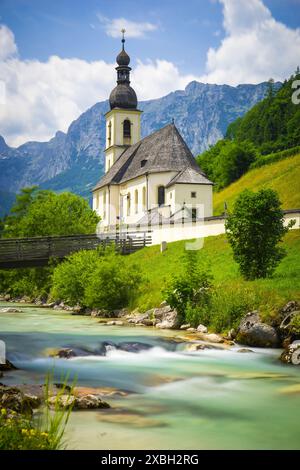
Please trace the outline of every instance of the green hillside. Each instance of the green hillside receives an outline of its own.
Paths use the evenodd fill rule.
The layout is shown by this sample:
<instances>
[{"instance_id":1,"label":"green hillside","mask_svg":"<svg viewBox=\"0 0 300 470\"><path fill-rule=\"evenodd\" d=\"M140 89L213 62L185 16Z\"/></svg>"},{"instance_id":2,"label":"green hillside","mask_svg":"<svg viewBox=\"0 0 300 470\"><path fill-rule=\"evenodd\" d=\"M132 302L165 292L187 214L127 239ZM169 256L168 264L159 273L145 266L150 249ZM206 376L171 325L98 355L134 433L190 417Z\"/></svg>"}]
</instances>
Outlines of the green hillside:
<instances>
[{"instance_id":1,"label":"green hillside","mask_svg":"<svg viewBox=\"0 0 300 470\"><path fill-rule=\"evenodd\" d=\"M285 237L283 245L287 251L287 255L277 269L273 278L245 281L239 273L237 264L233 260L231 249L225 236L208 237L204 241L204 245L199 254L206 268L210 269L213 276L217 294L214 299L213 307L216 314L225 315L230 315L230 310L238 309L242 312L256 308L260 308L267 316L271 315L286 302L292 299L300 301L300 230L292 230ZM182 257L185 249L185 241L169 243L166 252L160 253L160 246L148 247L127 257L126 261L130 264L138 264L147 282L143 283L143 287L132 307L138 307L141 311L157 306L163 299L162 289L175 274L180 275L183 269Z\"/></svg>"},{"instance_id":2,"label":"green hillside","mask_svg":"<svg viewBox=\"0 0 300 470\"><path fill-rule=\"evenodd\" d=\"M214 214L219 216L224 210L225 200L230 211L236 198L243 190L248 189L255 191L265 188L275 189L278 193L284 209L289 209L300 208L300 153L298 155L267 165L249 171L238 180L218 193L214 193Z\"/></svg>"}]
</instances>

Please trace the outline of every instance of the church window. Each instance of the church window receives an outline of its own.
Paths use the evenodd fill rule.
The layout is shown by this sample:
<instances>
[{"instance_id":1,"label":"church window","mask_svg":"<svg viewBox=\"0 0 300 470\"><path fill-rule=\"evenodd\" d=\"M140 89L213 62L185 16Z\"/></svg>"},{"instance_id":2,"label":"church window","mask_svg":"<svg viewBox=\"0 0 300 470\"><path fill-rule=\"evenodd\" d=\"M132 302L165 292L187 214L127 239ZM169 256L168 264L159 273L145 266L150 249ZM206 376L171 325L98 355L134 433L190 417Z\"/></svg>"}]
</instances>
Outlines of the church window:
<instances>
[{"instance_id":1,"label":"church window","mask_svg":"<svg viewBox=\"0 0 300 470\"><path fill-rule=\"evenodd\" d=\"M148 160L144 159L142 160L141 161L141 167L144 167L146 165L147 161Z\"/></svg>"},{"instance_id":2,"label":"church window","mask_svg":"<svg viewBox=\"0 0 300 470\"><path fill-rule=\"evenodd\" d=\"M197 216L197 208L192 208L192 220L196 220Z\"/></svg>"},{"instance_id":3,"label":"church window","mask_svg":"<svg viewBox=\"0 0 300 470\"><path fill-rule=\"evenodd\" d=\"M191 198L196 198L196 192L191 192Z\"/></svg>"},{"instance_id":4,"label":"church window","mask_svg":"<svg viewBox=\"0 0 300 470\"><path fill-rule=\"evenodd\" d=\"M111 120L108 125L108 146L111 146L111 137L112 133L111 128L112 127Z\"/></svg>"},{"instance_id":5,"label":"church window","mask_svg":"<svg viewBox=\"0 0 300 470\"><path fill-rule=\"evenodd\" d=\"M165 187L163 186L159 186L158 189L158 205L161 206L165 204Z\"/></svg>"},{"instance_id":6,"label":"church window","mask_svg":"<svg viewBox=\"0 0 300 470\"><path fill-rule=\"evenodd\" d=\"M124 144L126 144L130 145L131 137L131 124L130 120L126 119L123 123L123 138Z\"/></svg>"},{"instance_id":7,"label":"church window","mask_svg":"<svg viewBox=\"0 0 300 470\"><path fill-rule=\"evenodd\" d=\"M142 200L143 210L146 210L146 188L144 185L142 192Z\"/></svg>"},{"instance_id":8,"label":"church window","mask_svg":"<svg viewBox=\"0 0 300 470\"><path fill-rule=\"evenodd\" d=\"M130 216L131 208L131 196L129 192L127 195L127 216Z\"/></svg>"},{"instance_id":9,"label":"church window","mask_svg":"<svg viewBox=\"0 0 300 470\"><path fill-rule=\"evenodd\" d=\"M138 191L136 188L135 193L135 213L138 213Z\"/></svg>"}]
</instances>

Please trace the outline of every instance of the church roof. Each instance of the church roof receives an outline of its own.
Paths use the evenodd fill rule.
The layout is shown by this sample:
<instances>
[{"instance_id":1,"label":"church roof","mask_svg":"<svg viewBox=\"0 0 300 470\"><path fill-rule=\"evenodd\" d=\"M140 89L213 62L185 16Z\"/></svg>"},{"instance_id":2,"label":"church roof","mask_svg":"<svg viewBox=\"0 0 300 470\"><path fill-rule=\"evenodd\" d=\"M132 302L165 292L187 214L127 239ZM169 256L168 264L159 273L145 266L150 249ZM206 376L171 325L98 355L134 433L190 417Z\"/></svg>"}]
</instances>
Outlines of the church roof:
<instances>
[{"instance_id":1,"label":"church roof","mask_svg":"<svg viewBox=\"0 0 300 470\"><path fill-rule=\"evenodd\" d=\"M208 180L204 174L200 171L200 172L190 167L185 167L181 172L174 176L167 186L168 187L172 186L174 184L214 184L209 180Z\"/></svg>"},{"instance_id":2,"label":"church roof","mask_svg":"<svg viewBox=\"0 0 300 470\"><path fill-rule=\"evenodd\" d=\"M100 180L93 190L95 190L110 184L120 184L148 173L152 173L170 171L178 171L179 174L175 176L175 180L178 176L180 184L186 182L200 184L212 184L198 166L191 152L174 124L170 124L144 138L137 143L127 148L119 157L110 169Z\"/></svg>"}]
</instances>

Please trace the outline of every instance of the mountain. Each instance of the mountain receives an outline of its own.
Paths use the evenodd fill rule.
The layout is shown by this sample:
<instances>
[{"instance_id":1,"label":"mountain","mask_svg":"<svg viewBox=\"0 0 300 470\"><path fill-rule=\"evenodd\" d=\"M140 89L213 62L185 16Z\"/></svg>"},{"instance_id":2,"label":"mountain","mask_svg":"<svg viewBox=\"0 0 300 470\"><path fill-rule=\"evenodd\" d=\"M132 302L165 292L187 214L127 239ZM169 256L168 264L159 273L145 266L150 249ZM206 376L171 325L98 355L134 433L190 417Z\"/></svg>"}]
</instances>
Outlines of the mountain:
<instances>
[{"instance_id":1,"label":"mountain","mask_svg":"<svg viewBox=\"0 0 300 470\"><path fill-rule=\"evenodd\" d=\"M255 105L242 116L238 118L229 125L224 139L219 140L216 144L197 157L197 162L207 175L209 179L215 183L215 189L222 189L237 180L251 168L258 167L299 153L300 143L300 107L295 104L293 98L294 89L293 83L300 80L300 75L298 71L293 75L278 88L270 80L266 97Z\"/></svg>"},{"instance_id":2,"label":"mountain","mask_svg":"<svg viewBox=\"0 0 300 470\"><path fill-rule=\"evenodd\" d=\"M27 142L17 148L9 147L5 142L4 138L0 136L0 180L2 213L4 205L3 194L10 193L15 193L23 187L36 184L42 187L57 190L69 190L88 197L92 188L103 172L105 132L105 113L109 109L107 100L94 105L73 122L66 133L58 131L52 139L47 142ZM203 84L193 81L184 90L171 93L159 99L140 102L138 107L144 111L142 118L142 136L146 136L173 120L194 154L201 152L223 137L229 124L242 115L265 96L268 86L267 82L256 85L242 85L236 86Z\"/></svg>"}]
</instances>

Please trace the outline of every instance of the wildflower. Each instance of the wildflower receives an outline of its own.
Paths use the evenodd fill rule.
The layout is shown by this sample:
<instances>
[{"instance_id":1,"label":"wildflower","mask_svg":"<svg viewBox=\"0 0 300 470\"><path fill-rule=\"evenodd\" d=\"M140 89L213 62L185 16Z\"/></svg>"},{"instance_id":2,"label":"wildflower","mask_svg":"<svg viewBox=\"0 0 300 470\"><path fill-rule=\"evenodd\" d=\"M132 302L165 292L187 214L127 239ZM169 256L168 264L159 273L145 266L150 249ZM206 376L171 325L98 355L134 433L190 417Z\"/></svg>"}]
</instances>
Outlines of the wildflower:
<instances>
[{"instance_id":1,"label":"wildflower","mask_svg":"<svg viewBox=\"0 0 300 470\"><path fill-rule=\"evenodd\" d=\"M2 408L1 411L1 415L4 416L7 414L7 410L4 408Z\"/></svg>"},{"instance_id":2,"label":"wildflower","mask_svg":"<svg viewBox=\"0 0 300 470\"><path fill-rule=\"evenodd\" d=\"M30 433L33 437L36 433L36 430L35 429L31 429L30 432Z\"/></svg>"},{"instance_id":3,"label":"wildflower","mask_svg":"<svg viewBox=\"0 0 300 470\"><path fill-rule=\"evenodd\" d=\"M23 428L21 431L22 434L24 435L28 434L28 430Z\"/></svg>"},{"instance_id":4,"label":"wildflower","mask_svg":"<svg viewBox=\"0 0 300 470\"><path fill-rule=\"evenodd\" d=\"M48 433L47 432L43 432L42 431L41 436L46 437L48 436Z\"/></svg>"}]
</instances>

